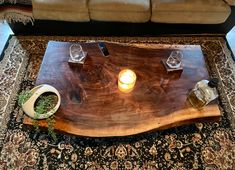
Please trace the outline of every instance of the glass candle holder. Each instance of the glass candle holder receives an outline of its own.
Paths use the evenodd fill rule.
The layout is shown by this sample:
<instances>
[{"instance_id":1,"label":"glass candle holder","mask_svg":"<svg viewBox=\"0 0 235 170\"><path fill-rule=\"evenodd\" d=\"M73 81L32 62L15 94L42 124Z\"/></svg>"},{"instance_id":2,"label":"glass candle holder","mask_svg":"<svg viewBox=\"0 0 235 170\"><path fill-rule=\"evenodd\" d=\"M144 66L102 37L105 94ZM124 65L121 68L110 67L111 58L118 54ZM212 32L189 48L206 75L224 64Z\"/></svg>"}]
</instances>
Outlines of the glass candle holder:
<instances>
[{"instance_id":1,"label":"glass candle holder","mask_svg":"<svg viewBox=\"0 0 235 170\"><path fill-rule=\"evenodd\" d=\"M121 92L127 93L131 92L134 88L136 80L136 75L132 70L128 69L126 69L122 70L119 74L118 79L118 87Z\"/></svg>"}]
</instances>

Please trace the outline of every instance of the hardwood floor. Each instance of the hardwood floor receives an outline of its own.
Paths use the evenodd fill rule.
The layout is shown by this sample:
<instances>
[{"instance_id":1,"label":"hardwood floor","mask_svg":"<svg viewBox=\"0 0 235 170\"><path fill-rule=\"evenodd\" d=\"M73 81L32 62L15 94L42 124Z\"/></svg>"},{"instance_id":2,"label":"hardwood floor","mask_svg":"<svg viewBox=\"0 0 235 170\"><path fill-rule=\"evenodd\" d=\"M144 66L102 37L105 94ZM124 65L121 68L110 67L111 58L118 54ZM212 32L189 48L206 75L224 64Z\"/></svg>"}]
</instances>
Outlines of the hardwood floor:
<instances>
[{"instance_id":1,"label":"hardwood floor","mask_svg":"<svg viewBox=\"0 0 235 170\"><path fill-rule=\"evenodd\" d=\"M13 34L13 33L8 24L5 22L0 21L0 55L1 53L0 58L0 62L1 60L3 56L2 50L3 51L7 41L10 35ZM233 57L235 61L235 58L235 31L235 27L233 27L233 28L226 36L227 41L229 46L230 47L232 52L233 52Z\"/></svg>"},{"instance_id":2,"label":"hardwood floor","mask_svg":"<svg viewBox=\"0 0 235 170\"><path fill-rule=\"evenodd\" d=\"M0 55L1 53L0 57L0 61L2 60L3 56L3 51L6 44L8 40L10 35L13 34L13 33L8 24L7 23L0 20Z\"/></svg>"}]
</instances>

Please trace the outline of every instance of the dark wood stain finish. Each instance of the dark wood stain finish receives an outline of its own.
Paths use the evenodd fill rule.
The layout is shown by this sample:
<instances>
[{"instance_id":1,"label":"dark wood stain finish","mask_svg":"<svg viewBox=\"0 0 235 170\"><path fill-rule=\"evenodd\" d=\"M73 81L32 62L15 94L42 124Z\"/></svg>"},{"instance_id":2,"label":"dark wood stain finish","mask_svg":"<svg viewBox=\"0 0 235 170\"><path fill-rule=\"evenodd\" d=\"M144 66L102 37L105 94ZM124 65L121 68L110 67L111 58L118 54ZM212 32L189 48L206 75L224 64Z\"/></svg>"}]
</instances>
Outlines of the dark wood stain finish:
<instances>
[{"instance_id":1,"label":"dark wood stain finish","mask_svg":"<svg viewBox=\"0 0 235 170\"><path fill-rule=\"evenodd\" d=\"M72 65L67 62L69 57L69 47L72 43L50 41L47 48L36 83L38 85L43 83L52 85L59 90L62 98L61 106L55 115L56 119L56 129L58 130L77 135L98 137L109 136L122 136L135 134L159 128L166 128L187 123L191 123L199 119L219 117L221 115L216 102L212 103L200 111L192 108L186 100L188 91L200 80L204 79L208 79L208 73L206 69L203 55L200 46L197 45L179 46L184 56L183 61L184 70L182 71L167 73L161 61L164 58L168 57L173 49L166 47L160 48L157 46L153 48L137 47L120 44L110 43L105 43L110 53L109 57L104 57L98 47L97 43L82 43L84 49L88 54L84 65ZM130 94L125 94L119 91L117 85L118 72L126 68L132 69L137 74L137 81L134 89ZM24 124L32 124L31 118L25 117ZM41 126L46 126L45 122L41 121Z\"/></svg>"}]
</instances>

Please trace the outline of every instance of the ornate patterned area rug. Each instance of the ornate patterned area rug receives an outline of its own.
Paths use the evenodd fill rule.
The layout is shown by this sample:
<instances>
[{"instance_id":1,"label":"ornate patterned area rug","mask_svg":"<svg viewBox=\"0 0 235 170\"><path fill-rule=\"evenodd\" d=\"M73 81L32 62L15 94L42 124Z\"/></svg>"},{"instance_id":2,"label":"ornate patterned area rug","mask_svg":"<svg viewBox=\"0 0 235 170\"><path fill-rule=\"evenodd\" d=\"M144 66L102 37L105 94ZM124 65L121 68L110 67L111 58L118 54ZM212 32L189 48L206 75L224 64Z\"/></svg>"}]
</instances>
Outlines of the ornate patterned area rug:
<instances>
[{"instance_id":1,"label":"ornate patterned area rug","mask_svg":"<svg viewBox=\"0 0 235 170\"><path fill-rule=\"evenodd\" d=\"M110 169L114 170L127 169L173 169L177 170L184 169L235 169L235 143L234 134L235 94L235 64L227 47L223 37L181 37L147 38L131 38L125 37L121 38L113 37L108 38L76 37L58 37L14 36L9 40L9 44L5 51L4 58L0 64L0 121L1 125L0 130L0 169L53 169L57 170L62 169L96 169L105 170ZM31 89L34 85L47 44L49 40L72 41L70 42L103 40L150 47L154 44L166 44L170 45L185 44L196 44L201 45L206 61L210 75L220 78L218 90L220 95L219 100L219 104L222 115L220 122L198 123L174 128L162 131L157 131L136 135L124 137L102 138L93 138L67 135L57 132L58 141L54 143L46 131L42 130L38 134L31 128L26 128L22 124L23 113L17 104L17 95L21 91L27 89Z\"/></svg>"}]
</instances>

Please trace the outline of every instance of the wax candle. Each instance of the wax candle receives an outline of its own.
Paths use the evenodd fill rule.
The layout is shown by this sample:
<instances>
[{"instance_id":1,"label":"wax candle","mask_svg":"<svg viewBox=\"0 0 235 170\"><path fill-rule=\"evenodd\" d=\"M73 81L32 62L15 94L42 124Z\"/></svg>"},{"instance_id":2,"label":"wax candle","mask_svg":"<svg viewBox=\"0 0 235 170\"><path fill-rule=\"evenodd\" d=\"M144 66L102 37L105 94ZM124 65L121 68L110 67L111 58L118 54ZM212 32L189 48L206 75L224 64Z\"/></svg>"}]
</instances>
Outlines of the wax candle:
<instances>
[{"instance_id":1,"label":"wax candle","mask_svg":"<svg viewBox=\"0 0 235 170\"><path fill-rule=\"evenodd\" d=\"M125 93L128 93L132 91L134 87L136 80L136 75L132 70L128 69L126 69L122 70L119 74L118 79L118 86L119 90Z\"/></svg>"}]
</instances>

